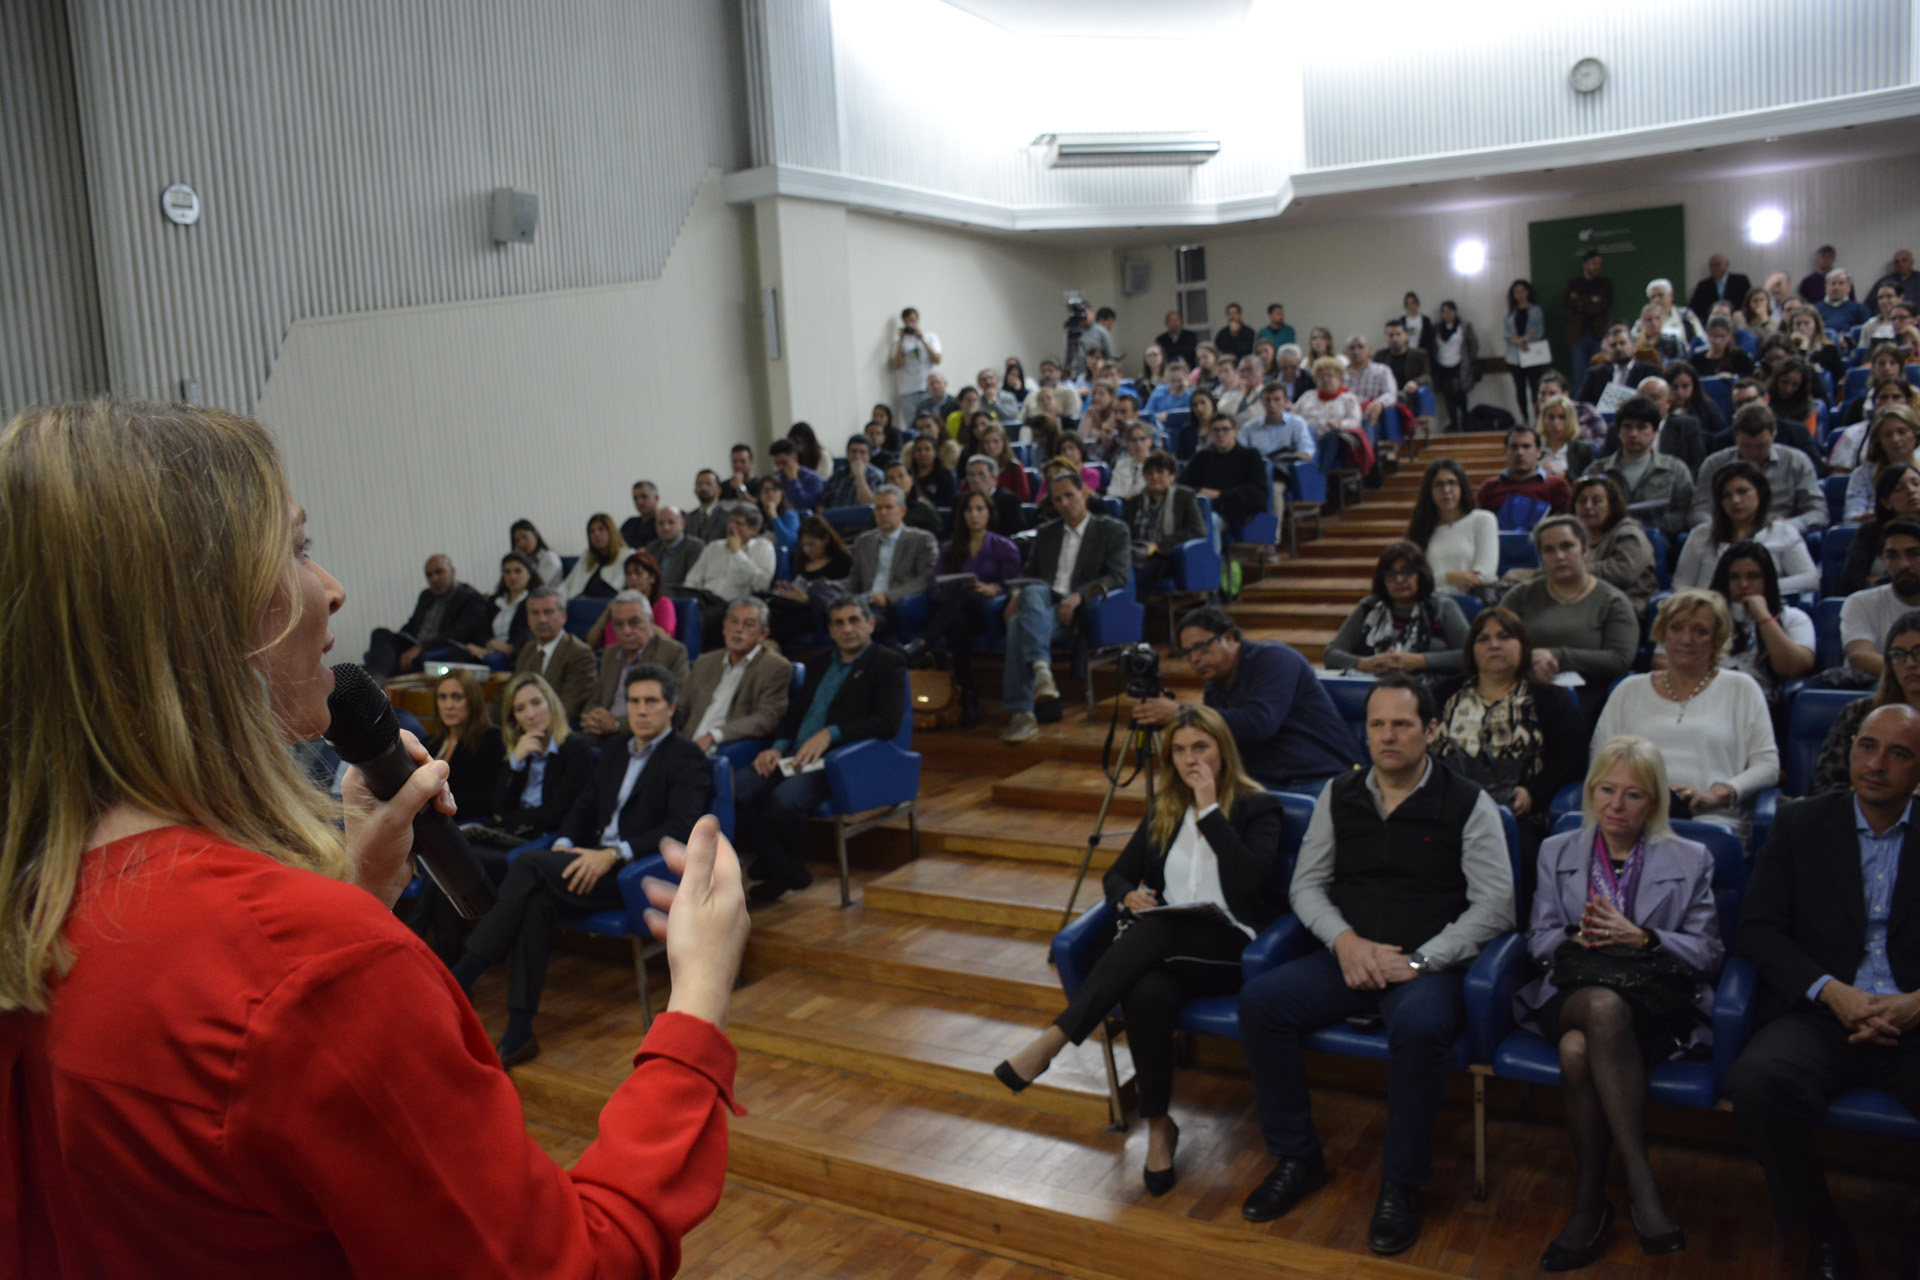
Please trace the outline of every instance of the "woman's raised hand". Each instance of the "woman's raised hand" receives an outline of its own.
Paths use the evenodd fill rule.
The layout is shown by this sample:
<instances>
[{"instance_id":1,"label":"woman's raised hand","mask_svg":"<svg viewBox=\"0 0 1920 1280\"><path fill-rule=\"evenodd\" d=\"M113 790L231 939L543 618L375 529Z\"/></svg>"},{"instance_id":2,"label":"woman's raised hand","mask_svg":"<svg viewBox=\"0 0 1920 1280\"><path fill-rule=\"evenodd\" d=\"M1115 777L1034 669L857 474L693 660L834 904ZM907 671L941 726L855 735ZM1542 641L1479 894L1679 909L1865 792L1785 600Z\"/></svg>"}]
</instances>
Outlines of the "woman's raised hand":
<instances>
[{"instance_id":1,"label":"woman's raised hand","mask_svg":"<svg viewBox=\"0 0 1920 1280\"><path fill-rule=\"evenodd\" d=\"M718 821L710 815L698 820L685 846L668 840L661 845L667 865L682 877L679 886L648 877L643 886L651 907L645 914L645 922L654 935L665 939L672 981L668 1009L701 1018L725 1030L731 995L750 928L740 864L730 843L720 832Z\"/></svg>"}]
</instances>

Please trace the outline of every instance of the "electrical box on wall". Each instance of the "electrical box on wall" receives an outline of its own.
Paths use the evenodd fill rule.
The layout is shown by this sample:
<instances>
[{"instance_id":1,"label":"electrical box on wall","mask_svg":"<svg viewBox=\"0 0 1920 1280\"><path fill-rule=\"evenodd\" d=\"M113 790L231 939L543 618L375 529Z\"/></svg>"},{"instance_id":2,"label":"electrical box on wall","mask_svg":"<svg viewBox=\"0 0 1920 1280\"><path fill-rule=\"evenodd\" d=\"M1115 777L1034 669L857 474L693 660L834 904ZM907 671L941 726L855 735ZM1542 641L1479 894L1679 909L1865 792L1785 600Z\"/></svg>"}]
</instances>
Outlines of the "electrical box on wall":
<instances>
[{"instance_id":1,"label":"electrical box on wall","mask_svg":"<svg viewBox=\"0 0 1920 1280\"><path fill-rule=\"evenodd\" d=\"M1126 261L1122 267L1122 293L1127 296L1136 296L1148 291L1150 279L1149 263L1142 261Z\"/></svg>"},{"instance_id":2,"label":"electrical box on wall","mask_svg":"<svg viewBox=\"0 0 1920 1280\"><path fill-rule=\"evenodd\" d=\"M533 241L538 218L538 196L532 193L518 192L511 188L497 188L491 194L491 237L495 244L529 243Z\"/></svg>"}]
</instances>

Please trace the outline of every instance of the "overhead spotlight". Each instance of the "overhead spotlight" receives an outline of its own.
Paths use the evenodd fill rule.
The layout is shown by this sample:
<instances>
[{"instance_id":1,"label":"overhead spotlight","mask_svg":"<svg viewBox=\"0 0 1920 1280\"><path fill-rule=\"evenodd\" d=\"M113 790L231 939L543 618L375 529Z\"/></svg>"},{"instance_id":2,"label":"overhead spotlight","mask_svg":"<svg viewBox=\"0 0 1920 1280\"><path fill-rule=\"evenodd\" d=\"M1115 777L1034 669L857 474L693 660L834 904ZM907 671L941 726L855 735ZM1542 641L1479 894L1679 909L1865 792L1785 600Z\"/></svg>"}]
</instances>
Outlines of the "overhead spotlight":
<instances>
[{"instance_id":1,"label":"overhead spotlight","mask_svg":"<svg viewBox=\"0 0 1920 1280\"><path fill-rule=\"evenodd\" d=\"M1765 245L1775 243L1781 236L1784 229L1784 215L1777 209L1766 208L1755 211L1750 217L1747 224L1748 237L1753 243Z\"/></svg>"},{"instance_id":2,"label":"overhead spotlight","mask_svg":"<svg viewBox=\"0 0 1920 1280\"><path fill-rule=\"evenodd\" d=\"M1465 240L1454 246L1451 257L1453 269L1459 275L1474 275L1482 271L1486 264L1486 247L1483 242L1476 240Z\"/></svg>"}]
</instances>

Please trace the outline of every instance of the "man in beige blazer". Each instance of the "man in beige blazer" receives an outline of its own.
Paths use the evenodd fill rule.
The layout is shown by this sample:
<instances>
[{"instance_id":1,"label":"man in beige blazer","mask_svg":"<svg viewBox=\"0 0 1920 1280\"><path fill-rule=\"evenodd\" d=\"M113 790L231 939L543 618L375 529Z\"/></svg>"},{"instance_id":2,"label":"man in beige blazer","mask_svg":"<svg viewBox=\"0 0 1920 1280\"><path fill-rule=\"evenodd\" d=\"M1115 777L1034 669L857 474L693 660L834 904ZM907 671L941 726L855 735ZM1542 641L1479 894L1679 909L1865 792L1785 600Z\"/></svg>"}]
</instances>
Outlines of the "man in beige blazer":
<instances>
[{"instance_id":1,"label":"man in beige blazer","mask_svg":"<svg viewBox=\"0 0 1920 1280\"><path fill-rule=\"evenodd\" d=\"M731 603L724 621L724 648L705 653L694 664L682 691L675 726L710 754L719 743L770 736L787 710L792 664L768 646L768 608L762 600L749 596Z\"/></svg>"},{"instance_id":2,"label":"man in beige blazer","mask_svg":"<svg viewBox=\"0 0 1920 1280\"><path fill-rule=\"evenodd\" d=\"M598 745L627 738L631 733L626 714L625 696L628 672L646 663L664 668L683 686L690 672L685 646L653 625L648 597L634 589L617 593L609 606L608 617L617 642L602 653L592 697L579 722L581 731Z\"/></svg>"},{"instance_id":3,"label":"man in beige blazer","mask_svg":"<svg viewBox=\"0 0 1920 1280\"><path fill-rule=\"evenodd\" d=\"M530 672L541 675L559 696L569 722L577 725L594 691L595 655L583 641L565 631L566 611L559 591L552 587L539 587L530 592L526 601L527 623L534 636L516 655L514 674Z\"/></svg>"}]
</instances>

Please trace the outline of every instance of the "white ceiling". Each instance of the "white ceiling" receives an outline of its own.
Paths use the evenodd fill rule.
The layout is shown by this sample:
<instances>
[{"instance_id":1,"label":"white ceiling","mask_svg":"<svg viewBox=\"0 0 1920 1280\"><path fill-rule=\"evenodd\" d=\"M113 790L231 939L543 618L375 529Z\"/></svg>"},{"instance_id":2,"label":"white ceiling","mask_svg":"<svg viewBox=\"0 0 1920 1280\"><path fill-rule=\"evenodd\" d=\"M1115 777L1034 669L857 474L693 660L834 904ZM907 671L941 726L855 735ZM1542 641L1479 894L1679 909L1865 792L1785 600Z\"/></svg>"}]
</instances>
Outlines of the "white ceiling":
<instances>
[{"instance_id":1,"label":"white ceiling","mask_svg":"<svg viewBox=\"0 0 1920 1280\"><path fill-rule=\"evenodd\" d=\"M1096 35L1127 38L1194 37L1210 30L1236 26L1243 21L1252 0L1185 0L1174 6L1163 0L945 0L949 4L1014 34L1028 36L1079 36Z\"/></svg>"}]
</instances>

